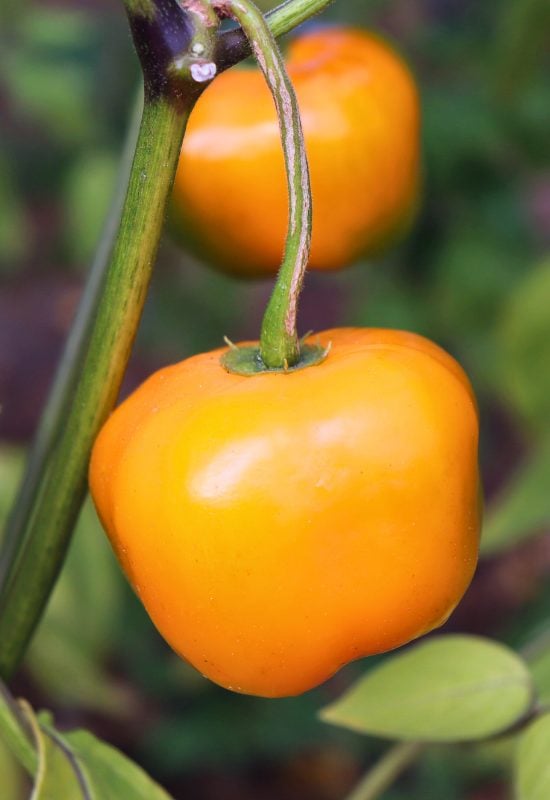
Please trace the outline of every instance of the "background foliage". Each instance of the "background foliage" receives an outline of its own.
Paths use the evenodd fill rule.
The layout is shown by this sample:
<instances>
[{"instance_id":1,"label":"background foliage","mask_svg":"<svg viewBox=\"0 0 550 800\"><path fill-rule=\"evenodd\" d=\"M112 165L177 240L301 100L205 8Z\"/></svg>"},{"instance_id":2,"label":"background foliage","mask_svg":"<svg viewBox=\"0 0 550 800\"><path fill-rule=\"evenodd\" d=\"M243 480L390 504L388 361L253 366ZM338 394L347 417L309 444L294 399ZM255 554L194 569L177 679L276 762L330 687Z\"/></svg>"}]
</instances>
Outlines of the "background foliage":
<instances>
[{"instance_id":1,"label":"background foliage","mask_svg":"<svg viewBox=\"0 0 550 800\"><path fill-rule=\"evenodd\" d=\"M545 0L338 0L325 18L372 27L395 43L407 57L420 82L424 119L424 189L420 219L407 241L376 262L360 263L342 275L308 276L301 319L303 331L345 324L394 326L418 331L441 343L460 359L473 380L482 413L482 468L487 497L483 562L471 589L448 625L449 630L489 635L527 653L543 700L550 701L549 611L550 607L550 423L550 106L548 102L550 10ZM118 158L139 75L120 2L4 0L0 33L0 332L0 515L5 512L20 469L22 449L31 435L97 239L114 184ZM340 800L384 746L378 741L322 723L316 713L383 658L351 665L325 686L301 698L273 702L232 695L209 684L169 652L123 580L90 508L85 508L66 568L15 688L36 706L53 709L59 727L87 727L137 760L177 797L300 800ZM195 262L166 238L124 392L160 365L218 345L224 333L235 339L255 337L269 285L239 283ZM415 769L387 795L388 800L500 800L510 795L506 787L512 745L506 741L488 746L428 750ZM14 800L25 797L25 779L0 748L1 796Z\"/></svg>"}]
</instances>

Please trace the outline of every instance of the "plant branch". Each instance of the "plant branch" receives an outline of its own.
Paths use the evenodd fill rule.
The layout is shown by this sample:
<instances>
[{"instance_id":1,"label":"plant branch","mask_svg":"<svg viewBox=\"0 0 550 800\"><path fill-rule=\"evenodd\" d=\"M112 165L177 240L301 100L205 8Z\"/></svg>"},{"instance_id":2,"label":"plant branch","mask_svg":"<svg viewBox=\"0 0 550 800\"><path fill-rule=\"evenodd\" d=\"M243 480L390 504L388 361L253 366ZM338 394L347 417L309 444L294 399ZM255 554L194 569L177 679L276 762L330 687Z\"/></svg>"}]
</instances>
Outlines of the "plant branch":
<instances>
[{"instance_id":1,"label":"plant branch","mask_svg":"<svg viewBox=\"0 0 550 800\"><path fill-rule=\"evenodd\" d=\"M377 800L400 776L404 771L414 763L425 749L425 745L415 742L399 742L391 747L372 769L365 776L346 800Z\"/></svg>"},{"instance_id":2,"label":"plant branch","mask_svg":"<svg viewBox=\"0 0 550 800\"><path fill-rule=\"evenodd\" d=\"M46 402L27 460L24 475L6 523L0 558L0 587L4 586L9 571L23 545L24 537L53 446L59 435L67 415L78 376L78 370L84 356L103 289L105 276L116 237L123 204L127 189L139 129L142 110L142 93L141 88L135 102L121 158L115 192L83 294Z\"/></svg>"},{"instance_id":3,"label":"plant branch","mask_svg":"<svg viewBox=\"0 0 550 800\"><path fill-rule=\"evenodd\" d=\"M274 37L282 36L309 19L325 10L334 0L288 0L268 13L266 19ZM249 43L243 30L238 29L225 32L219 37L215 60L218 66L218 70L222 71L234 65L252 54Z\"/></svg>"},{"instance_id":4,"label":"plant branch","mask_svg":"<svg viewBox=\"0 0 550 800\"><path fill-rule=\"evenodd\" d=\"M61 566L86 489L87 466L93 441L116 400L144 302L164 215L164 208L172 183L171 164L176 167L186 118L165 100L145 104L141 128L118 239L110 265L95 322L75 391L72 405L54 449L34 510L23 551L4 593L0 610L0 675L8 680L16 667L42 611Z\"/></svg>"},{"instance_id":5,"label":"plant branch","mask_svg":"<svg viewBox=\"0 0 550 800\"><path fill-rule=\"evenodd\" d=\"M283 260L274 290L266 310L262 326L260 341L260 355L263 362L270 370L292 367L297 364L300 356L300 344L297 332L297 305L310 253L312 204L309 171L299 110L295 92L276 42L262 14L250 0L215 0L215 6L221 14L229 15L241 25L273 97L279 122L286 170L289 204L288 230Z\"/></svg>"},{"instance_id":6,"label":"plant branch","mask_svg":"<svg viewBox=\"0 0 550 800\"><path fill-rule=\"evenodd\" d=\"M194 92L195 100L204 88L204 84L215 76L217 69L213 59L217 40L219 21L210 0L124 0L135 46L143 70L146 98L152 100L168 96L173 103L181 102L184 106L189 104L190 95Z\"/></svg>"}]
</instances>

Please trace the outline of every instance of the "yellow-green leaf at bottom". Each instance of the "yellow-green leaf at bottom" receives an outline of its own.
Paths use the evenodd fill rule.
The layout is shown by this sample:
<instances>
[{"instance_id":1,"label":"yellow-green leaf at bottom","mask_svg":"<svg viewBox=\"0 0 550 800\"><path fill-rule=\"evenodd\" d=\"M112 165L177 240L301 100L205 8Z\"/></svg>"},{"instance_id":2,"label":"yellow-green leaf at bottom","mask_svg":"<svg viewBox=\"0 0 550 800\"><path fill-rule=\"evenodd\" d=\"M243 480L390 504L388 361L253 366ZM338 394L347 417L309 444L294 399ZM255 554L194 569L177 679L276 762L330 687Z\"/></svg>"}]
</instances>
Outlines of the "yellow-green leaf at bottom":
<instances>
[{"instance_id":1,"label":"yellow-green leaf at bottom","mask_svg":"<svg viewBox=\"0 0 550 800\"><path fill-rule=\"evenodd\" d=\"M516 757L516 794L517 800L548 800L550 796L550 714L546 714L529 726L525 733L521 736Z\"/></svg>"},{"instance_id":2,"label":"yellow-green leaf at bottom","mask_svg":"<svg viewBox=\"0 0 550 800\"><path fill-rule=\"evenodd\" d=\"M119 751L99 740L87 731L81 730L66 735L64 739L77 759L84 765L93 787L93 800L163 800L170 800L169 795L144 772L138 765L127 758Z\"/></svg>"},{"instance_id":3,"label":"yellow-green leaf at bottom","mask_svg":"<svg viewBox=\"0 0 550 800\"><path fill-rule=\"evenodd\" d=\"M24 703L25 714L32 728L38 755L38 766L31 800L171 800L168 794L145 773L140 767L114 748L102 742L84 729L62 734L52 726L49 715L41 714L36 717L30 708Z\"/></svg>"},{"instance_id":4,"label":"yellow-green leaf at bottom","mask_svg":"<svg viewBox=\"0 0 550 800\"><path fill-rule=\"evenodd\" d=\"M74 762L70 755L55 737L41 728L31 709L25 703L24 708L25 714L32 729L38 756L38 767L35 775L33 791L30 800L92 800L92 796L87 790L86 782L78 764Z\"/></svg>"},{"instance_id":5,"label":"yellow-green leaf at bottom","mask_svg":"<svg viewBox=\"0 0 550 800\"><path fill-rule=\"evenodd\" d=\"M530 663L531 672L534 684L536 688L539 703L546 705L550 705L550 644L529 659Z\"/></svg>"},{"instance_id":6,"label":"yellow-green leaf at bottom","mask_svg":"<svg viewBox=\"0 0 550 800\"><path fill-rule=\"evenodd\" d=\"M513 651L493 641L473 636L449 635L430 639L388 659L351 687L344 696L320 712L325 721L363 733L387 738L439 742L479 740L506 730L516 723L531 707L533 700L533 687L527 667Z\"/></svg>"}]
</instances>

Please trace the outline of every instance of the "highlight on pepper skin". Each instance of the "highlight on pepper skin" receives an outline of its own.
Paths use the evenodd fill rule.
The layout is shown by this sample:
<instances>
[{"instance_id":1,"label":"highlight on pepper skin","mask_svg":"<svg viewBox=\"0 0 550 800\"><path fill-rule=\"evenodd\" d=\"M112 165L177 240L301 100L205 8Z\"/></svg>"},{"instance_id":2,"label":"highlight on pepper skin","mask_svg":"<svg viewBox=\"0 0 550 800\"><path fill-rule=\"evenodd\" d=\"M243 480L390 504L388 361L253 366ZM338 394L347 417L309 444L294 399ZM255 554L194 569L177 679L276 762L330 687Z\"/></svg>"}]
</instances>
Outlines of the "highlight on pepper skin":
<instances>
[{"instance_id":1,"label":"highlight on pepper skin","mask_svg":"<svg viewBox=\"0 0 550 800\"><path fill-rule=\"evenodd\" d=\"M480 522L477 457L478 418L475 400L467 377L454 359L430 341L411 333L376 329L339 329L321 334L321 343L333 345L324 363L287 374L264 373L251 378L228 373L219 362L221 350L199 355L156 372L112 414L95 444L90 469L90 489L101 519L128 578L155 624L172 648L213 681L235 691L273 697L299 694L321 683L349 661L397 647L444 623L466 590L476 565Z\"/></svg>"},{"instance_id":2,"label":"highlight on pepper skin","mask_svg":"<svg viewBox=\"0 0 550 800\"><path fill-rule=\"evenodd\" d=\"M288 48L287 66L300 106L310 170L313 199L312 251L309 268L315 270L337 270L392 243L409 227L418 204L420 148L419 141L419 103L416 85L406 65L390 46L372 33L355 28L335 27L313 30L297 37ZM258 69L234 68L219 76L201 97L190 117L174 187L171 212L172 231L215 266L245 276L275 275L281 262L287 226L287 191L279 131L273 101Z\"/></svg>"}]
</instances>

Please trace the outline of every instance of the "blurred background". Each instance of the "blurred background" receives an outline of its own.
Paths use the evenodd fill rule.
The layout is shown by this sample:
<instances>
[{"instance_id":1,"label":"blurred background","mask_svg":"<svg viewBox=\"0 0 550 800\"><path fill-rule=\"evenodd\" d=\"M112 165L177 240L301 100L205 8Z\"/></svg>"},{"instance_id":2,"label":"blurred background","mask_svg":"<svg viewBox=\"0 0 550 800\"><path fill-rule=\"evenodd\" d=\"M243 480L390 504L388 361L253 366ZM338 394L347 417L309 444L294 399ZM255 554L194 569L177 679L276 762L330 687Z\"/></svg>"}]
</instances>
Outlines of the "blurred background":
<instances>
[{"instance_id":1,"label":"blurred background","mask_svg":"<svg viewBox=\"0 0 550 800\"><path fill-rule=\"evenodd\" d=\"M469 592L445 629L489 635L520 649L531 659L542 697L550 702L550 196L550 8L546 0L338 0L324 17L372 28L396 44L415 71L422 93L425 185L421 214L408 240L375 262L361 263L338 275L309 275L302 305L301 330L343 325L377 325L411 329L434 339L456 356L469 372L480 403L482 423L481 458L486 500L483 561ZM3 0L0 16L0 513L4 517L86 276L114 188L118 162L140 75L119 0ZM300 698L272 701L233 695L208 683L169 652L123 579L91 509L86 506L61 580L14 689L36 706L52 709L61 728L87 727L137 760L178 799L209 800L341 800L387 744L339 730L317 720L317 710L377 662L376 658L351 665L326 685ZM225 333L235 340L256 337L269 283L242 283L197 263L165 238L123 393L160 366L219 345ZM511 744L432 749L385 797L393 800L506 800ZM28 791L20 772L0 746L0 794L3 800L21 800Z\"/></svg>"}]
</instances>

